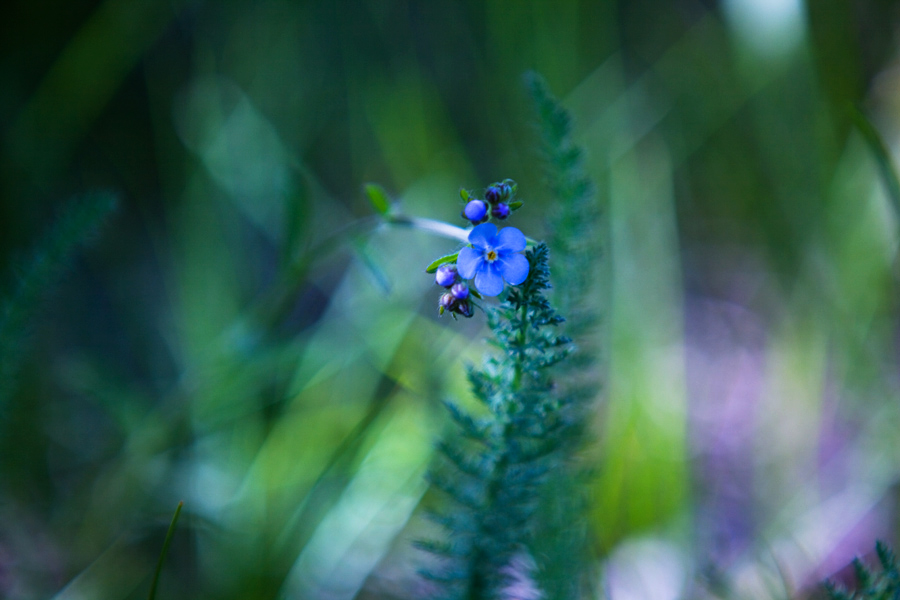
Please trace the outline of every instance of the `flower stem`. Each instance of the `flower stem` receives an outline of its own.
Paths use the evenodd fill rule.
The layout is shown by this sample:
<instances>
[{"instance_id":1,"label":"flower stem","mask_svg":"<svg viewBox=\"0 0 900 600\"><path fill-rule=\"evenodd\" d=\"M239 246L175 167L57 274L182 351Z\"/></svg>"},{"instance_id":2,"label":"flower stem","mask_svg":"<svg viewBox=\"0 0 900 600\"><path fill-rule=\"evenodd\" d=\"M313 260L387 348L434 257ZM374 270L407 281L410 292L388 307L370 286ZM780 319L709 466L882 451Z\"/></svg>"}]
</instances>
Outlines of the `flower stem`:
<instances>
[{"instance_id":1,"label":"flower stem","mask_svg":"<svg viewBox=\"0 0 900 600\"><path fill-rule=\"evenodd\" d=\"M401 214L391 214L384 217L389 224L410 227L437 234L447 238L453 239L468 243L468 236L471 230L462 228L445 222L426 218L414 217ZM537 245L541 242L526 236L526 243L529 248Z\"/></svg>"},{"instance_id":2,"label":"flower stem","mask_svg":"<svg viewBox=\"0 0 900 600\"><path fill-rule=\"evenodd\" d=\"M386 220L390 224L409 227L426 231L452 239L468 243L468 237L469 231L465 229L440 221L426 218L414 217L394 214L386 216Z\"/></svg>"}]
</instances>

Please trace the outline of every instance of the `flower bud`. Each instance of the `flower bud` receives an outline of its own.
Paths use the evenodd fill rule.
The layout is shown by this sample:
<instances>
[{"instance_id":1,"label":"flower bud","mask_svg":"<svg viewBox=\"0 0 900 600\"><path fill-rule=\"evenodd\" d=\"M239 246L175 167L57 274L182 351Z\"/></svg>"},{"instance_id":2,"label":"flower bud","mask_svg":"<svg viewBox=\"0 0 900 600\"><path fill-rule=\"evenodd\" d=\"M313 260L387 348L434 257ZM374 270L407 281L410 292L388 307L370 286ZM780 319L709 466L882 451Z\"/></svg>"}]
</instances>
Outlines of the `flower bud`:
<instances>
[{"instance_id":1,"label":"flower bud","mask_svg":"<svg viewBox=\"0 0 900 600\"><path fill-rule=\"evenodd\" d=\"M457 281L457 269L455 265L449 264L444 264L438 268L435 274L435 281L437 285L449 288Z\"/></svg>"},{"instance_id":2,"label":"flower bud","mask_svg":"<svg viewBox=\"0 0 900 600\"><path fill-rule=\"evenodd\" d=\"M484 221L487 216L487 204L481 200L472 200L467 203L463 211L463 217L474 224L478 224Z\"/></svg>"},{"instance_id":3,"label":"flower bud","mask_svg":"<svg viewBox=\"0 0 900 600\"><path fill-rule=\"evenodd\" d=\"M469 289L467 285L463 282L459 282L450 287L450 294L454 296L457 300L464 300L468 298L469 294Z\"/></svg>"},{"instance_id":4,"label":"flower bud","mask_svg":"<svg viewBox=\"0 0 900 600\"><path fill-rule=\"evenodd\" d=\"M459 314L467 318L471 318L473 316L474 312L470 303L466 300L461 300L453 307L451 309L452 312Z\"/></svg>"},{"instance_id":5,"label":"flower bud","mask_svg":"<svg viewBox=\"0 0 900 600\"><path fill-rule=\"evenodd\" d=\"M504 203L499 203L491 208L491 213L493 217L499 220L504 220L509 217L511 211L508 204Z\"/></svg>"},{"instance_id":6,"label":"flower bud","mask_svg":"<svg viewBox=\"0 0 900 600\"><path fill-rule=\"evenodd\" d=\"M453 315L458 314L468 318L472 317L474 313L472 306L467 299L460 299L452 293L443 293L439 300L439 312L442 316L445 311L450 311ZM466 295L468 295L468 288L466 288Z\"/></svg>"},{"instance_id":7,"label":"flower bud","mask_svg":"<svg viewBox=\"0 0 900 600\"><path fill-rule=\"evenodd\" d=\"M453 295L449 293L445 293L440 296L439 302L439 307L444 309L453 311L457 303L457 299Z\"/></svg>"},{"instance_id":8,"label":"flower bud","mask_svg":"<svg viewBox=\"0 0 900 600\"><path fill-rule=\"evenodd\" d=\"M488 187L485 192L485 200L492 205L499 203L503 198L503 193L501 187L504 184L495 184Z\"/></svg>"}]
</instances>

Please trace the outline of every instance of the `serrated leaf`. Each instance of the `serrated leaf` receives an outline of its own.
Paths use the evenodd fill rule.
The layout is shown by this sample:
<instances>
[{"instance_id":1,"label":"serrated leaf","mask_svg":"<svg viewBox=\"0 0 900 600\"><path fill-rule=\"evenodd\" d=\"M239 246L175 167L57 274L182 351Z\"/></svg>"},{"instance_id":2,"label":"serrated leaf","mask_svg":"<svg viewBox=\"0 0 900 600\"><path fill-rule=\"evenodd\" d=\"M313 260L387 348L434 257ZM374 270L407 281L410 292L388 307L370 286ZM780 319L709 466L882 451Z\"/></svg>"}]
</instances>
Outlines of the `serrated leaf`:
<instances>
[{"instance_id":1,"label":"serrated leaf","mask_svg":"<svg viewBox=\"0 0 900 600\"><path fill-rule=\"evenodd\" d=\"M364 190L374 210L381 215L387 215L390 211L390 201L386 192L380 185L369 183L364 186Z\"/></svg>"},{"instance_id":2,"label":"serrated leaf","mask_svg":"<svg viewBox=\"0 0 900 600\"><path fill-rule=\"evenodd\" d=\"M467 580L469 577L469 573L465 571L446 571L442 573L437 573L433 571L424 569L418 571L421 576L427 580L439 583L455 583Z\"/></svg>"},{"instance_id":3,"label":"serrated leaf","mask_svg":"<svg viewBox=\"0 0 900 600\"><path fill-rule=\"evenodd\" d=\"M468 438L483 443L487 443L488 428L485 424L478 421L451 402L445 400L443 403L453 419L460 427Z\"/></svg>"},{"instance_id":4,"label":"serrated leaf","mask_svg":"<svg viewBox=\"0 0 900 600\"><path fill-rule=\"evenodd\" d=\"M472 456L468 455L461 449L446 442L439 442L436 449L440 453L461 472L476 478L481 478L485 475L483 462L479 456Z\"/></svg>"},{"instance_id":5,"label":"serrated leaf","mask_svg":"<svg viewBox=\"0 0 900 600\"><path fill-rule=\"evenodd\" d=\"M859 587L863 589L869 588L872 583L872 575L859 558L854 558L852 563L857 581Z\"/></svg>"},{"instance_id":6,"label":"serrated leaf","mask_svg":"<svg viewBox=\"0 0 900 600\"><path fill-rule=\"evenodd\" d=\"M413 542L413 546L418 549L441 556L449 557L456 556L453 551L453 547L447 541L425 540L417 540Z\"/></svg>"},{"instance_id":7,"label":"serrated leaf","mask_svg":"<svg viewBox=\"0 0 900 600\"><path fill-rule=\"evenodd\" d=\"M444 256L437 259L430 264L426 268L426 273L435 273L439 267L443 264L450 263L455 263L460 252L456 252L456 253Z\"/></svg>"},{"instance_id":8,"label":"serrated leaf","mask_svg":"<svg viewBox=\"0 0 900 600\"><path fill-rule=\"evenodd\" d=\"M476 512L480 511L482 507L482 500L469 488L472 486L458 485L461 483L452 478L433 471L426 476L426 480L435 488L441 491L457 503Z\"/></svg>"},{"instance_id":9,"label":"serrated leaf","mask_svg":"<svg viewBox=\"0 0 900 600\"><path fill-rule=\"evenodd\" d=\"M890 571L896 569L895 558L891 548L881 540L876 540L876 552L882 566L885 571Z\"/></svg>"}]
</instances>

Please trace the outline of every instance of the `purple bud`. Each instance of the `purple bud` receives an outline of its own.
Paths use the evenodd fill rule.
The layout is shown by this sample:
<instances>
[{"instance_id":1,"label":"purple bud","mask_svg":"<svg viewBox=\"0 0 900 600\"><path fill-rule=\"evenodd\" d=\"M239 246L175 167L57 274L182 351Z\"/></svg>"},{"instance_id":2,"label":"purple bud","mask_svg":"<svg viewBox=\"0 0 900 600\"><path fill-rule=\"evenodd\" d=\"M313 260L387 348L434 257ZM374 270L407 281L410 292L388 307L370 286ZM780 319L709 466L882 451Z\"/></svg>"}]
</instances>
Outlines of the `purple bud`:
<instances>
[{"instance_id":1,"label":"purple bud","mask_svg":"<svg viewBox=\"0 0 900 600\"><path fill-rule=\"evenodd\" d=\"M508 204L504 203L500 203L492 207L491 213L494 218L501 220L508 218L511 212Z\"/></svg>"},{"instance_id":2,"label":"purple bud","mask_svg":"<svg viewBox=\"0 0 900 600\"><path fill-rule=\"evenodd\" d=\"M445 309L453 311L457 303L457 299L450 293L446 293L440 296L439 302L439 306Z\"/></svg>"},{"instance_id":3,"label":"purple bud","mask_svg":"<svg viewBox=\"0 0 900 600\"><path fill-rule=\"evenodd\" d=\"M451 309L453 313L454 312L468 318L472 317L474 313L470 304L467 300L460 300L456 306Z\"/></svg>"},{"instance_id":4,"label":"purple bud","mask_svg":"<svg viewBox=\"0 0 900 600\"><path fill-rule=\"evenodd\" d=\"M487 205L482 200L473 200L468 202L464 209L463 213L463 217L477 224L483 221L487 215Z\"/></svg>"},{"instance_id":5,"label":"purple bud","mask_svg":"<svg viewBox=\"0 0 900 600\"><path fill-rule=\"evenodd\" d=\"M435 277L436 284L445 287L450 287L457 281L457 269L455 265L449 264L444 264L439 267L436 272Z\"/></svg>"},{"instance_id":6,"label":"purple bud","mask_svg":"<svg viewBox=\"0 0 900 600\"><path fill-rule=\"evenodd\" d=\"M469 294L469 288L464 282L460 282L455 284L450 288L450 292L456 299L460 300L464 300L468 298Z\"/></svg>"},{"instance_id":7,"label":"purple bud","mask_svg":"<svg viewBox=\"0 0 900 600\"><path fill-rule=\"evenodd\" d=\"M456 297L451 293L443 293L439 300L439 311L442 315L444 311L448 311L452 313L461 315L468 318L473 316L474 312L471 305L467 299L460 299ZM467 287L465 292L468 292Z\"/></svg>"},{"instance_id":8,"label":"purple bud","mask_svg":"<svg viewBox=\"0 0 900 600\"><path fill-rule=\"evenodd\" d=\"M489 203L493 205L499 203L502 199L502 190L500 186L496 184L488 187L485 192L485 198Z\"/></svg>"}]
</instances>

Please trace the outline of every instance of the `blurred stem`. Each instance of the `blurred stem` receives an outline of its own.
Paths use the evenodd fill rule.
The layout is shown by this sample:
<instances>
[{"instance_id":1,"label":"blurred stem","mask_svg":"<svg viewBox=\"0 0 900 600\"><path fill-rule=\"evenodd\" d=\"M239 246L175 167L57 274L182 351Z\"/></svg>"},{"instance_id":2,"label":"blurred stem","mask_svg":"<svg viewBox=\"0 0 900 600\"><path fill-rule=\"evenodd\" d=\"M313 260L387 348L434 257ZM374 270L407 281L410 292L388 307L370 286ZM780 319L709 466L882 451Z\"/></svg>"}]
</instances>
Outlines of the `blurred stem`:
<instances>
[{"instance_id":1,"label":"blurred stem","mask_svg":"<svg viewBox=\"0 0 900 600\"><path fill-rule=\"evenodd\" d=\"M413 228L432 233L451 239L467 243L469 231L465 229L440 221L424 218L405 216L407 215L386 215L386 219L389 224Z\"/></svg>"}]
</instances>

